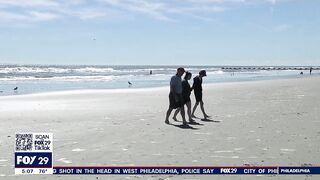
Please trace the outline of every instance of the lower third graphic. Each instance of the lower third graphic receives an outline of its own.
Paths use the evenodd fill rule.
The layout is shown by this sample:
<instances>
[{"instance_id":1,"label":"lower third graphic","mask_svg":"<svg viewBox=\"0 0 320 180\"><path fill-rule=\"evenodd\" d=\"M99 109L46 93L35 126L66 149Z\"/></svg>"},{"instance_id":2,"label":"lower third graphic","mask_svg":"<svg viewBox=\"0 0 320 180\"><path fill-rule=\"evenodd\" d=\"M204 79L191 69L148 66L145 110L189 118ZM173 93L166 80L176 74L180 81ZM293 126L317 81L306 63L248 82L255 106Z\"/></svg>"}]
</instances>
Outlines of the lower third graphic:
<instances>
[{"instance_id":1,"label":"lower third graphic","mask_svg":"<svg viewBox=\"0 0 320 180\"><path fill-rule=\"evenodd\" d=\"M53 137L52 133L16 133L15 144L16 142L15 151L15 174L53 174L52 160L53 142Z\"/></svg>"}]
</instances>

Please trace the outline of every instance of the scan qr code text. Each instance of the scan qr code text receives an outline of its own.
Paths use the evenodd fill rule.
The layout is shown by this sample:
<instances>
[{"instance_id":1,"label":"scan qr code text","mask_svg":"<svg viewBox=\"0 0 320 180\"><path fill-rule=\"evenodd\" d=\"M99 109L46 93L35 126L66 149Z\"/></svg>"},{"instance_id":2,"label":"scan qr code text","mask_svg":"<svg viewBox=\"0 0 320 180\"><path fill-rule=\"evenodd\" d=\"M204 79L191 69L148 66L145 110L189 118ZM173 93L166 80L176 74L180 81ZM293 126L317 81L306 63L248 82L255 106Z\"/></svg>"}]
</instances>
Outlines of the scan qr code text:
<instances>
[{"instance_id":1,"label":"scan qr code text","mask_svg":"<svg viewBox=\"0 0 320 180\"><path fill-rule=\"evenodd\" d=\"M51 143L52 143L50 139L50 136L47 134L39 134L35 135L35 140L34 142L35 150L53 150L49 148L51 148Z\"/></svg>"}]
</instances>

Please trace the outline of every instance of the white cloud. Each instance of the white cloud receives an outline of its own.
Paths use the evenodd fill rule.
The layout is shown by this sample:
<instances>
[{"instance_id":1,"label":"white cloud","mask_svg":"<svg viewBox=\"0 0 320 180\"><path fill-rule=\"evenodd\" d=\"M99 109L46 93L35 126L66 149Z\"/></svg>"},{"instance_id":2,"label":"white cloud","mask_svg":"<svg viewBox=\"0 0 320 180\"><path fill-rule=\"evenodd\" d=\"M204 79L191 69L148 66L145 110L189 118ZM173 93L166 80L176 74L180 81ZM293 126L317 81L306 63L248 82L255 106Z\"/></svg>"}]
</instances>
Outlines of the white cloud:
<instances>
[{"instance_id":1,"label":"white cloud","mask_svg":"<svg viewBox=\"0 0 320 180\"><path fill-rule=\"evenodd\" d=\"M30 11L29 14L30 21L38 22L43 21L50 21L58 18L61 16L51 13L44 12Z\"/></svg>"},{"instance_id":2,"label":"white cloud","mask_svg":"<svg viewBox=\"0 0 320 180\"><path fill-rule=\"evenodd\" d=\"M2 9L1 17L0 18L0 22L4 22L16 24L19 23L30 23L50 21L68 16L78 17L80 19L87 19L94 18L102 16L102 12L95 12L87 10L80 10L75 6L78 6L86 3L86 0L68 0L64 1L56 0L57 1L49 0L0 0L0 10Z\"/></svg>"},{"instance_id":3,"label":"white cloud","mask_svg":"<svg viewBox=\"0 0 320 180\"><path fill-rule=\"evenodd\" d=\"M142 0L100 0L100 2L103 2L108 5L124 10L135 13L142 14L146 15L155 19L169 21L174 21L170 17L166 15L164 11L168 8L166 4L161 2Z\"/></svg>"},{"instance_id":4,"label":"white cloud","mask_svg":"<svg viewBox=\"0 0 320 180\"><path fill-rule=\"evenodd\" d=\"M197 4L231 4L248 3L246 4L253 3L270 3L274 5L279 2L287 1L291 1L289 0L179 0L182 1L186 1L191 2Z\"/></svg>"},{"instance_id":5,"label":"white cloud","mask_svg":"<svg viewBox=\"0 0 320 180\"><path fill-rule=\"evenodd\" d=\"M208 5L202 4L208 1L204 0L200 3L196 1L191 0L188 1L174 0L169 3L168 1L163 1L157 0L153 1L145 0L98 0L101 2L119 9L133 13L145 15L155 19L169 21L176 21L172 16L173 14L187 16L195 18L208 20L210 15L216 13L224 12L227 8L222 7L215 5ZM228 0L231 1L240 1L238 0ZM204 14L208 14L205 17Z\"/></svg>"},{"instance_id":6,"label":"white cloud","mask_svg":"<svg viewBox=\"0 0 320 180\"><path fill-rule=\"evenodd\" d=\"M4 22L19 21L24 21L28 19L29 18L25 15L23 15L15 13L8 12L4 11L0 11L0 22Z\"/></svg>"},{"instance_id":7,"label":"white cloud","mask_svg":"<svg viewBox=\"0 0 320 180\"><path fill-rule=\"evenodd\" d=\"M59 18L59 16L51 13L42 12L32 11L25 13L15 13L4 11L0 11L0 22L11 23L11 22L24 23L28 23L46 21L50 21Z\"/></svg>"},{"instance_id":8,"label":"white cloud","mask_svg":"<svg viewBox=\"0 0 320 180\"><path fill-rule=\"evenodd\" d=\"M204 4L212 3L221 3L219 4L224 3L240 3L248 1L249 0L185 0L193 3L206 3Z\"/></svg>"},{"instance_id":9,"label":"white cloud","mask_svg":"<svg viewBox=\"0 0 320 180\"><path fill-rule=\"evenodd\" d=\"M0 7L10 6L25 7L31 7L48 6L57 6L60 4L56 2L51 0L0 0Z\"/></svg>"},{"instance_id":10,"label":"white cloud","mask_svg":"<svg viewBox=\"0 0 320 180\"><path fill-rule=\"evenodd\" d=\"M181 17L194 18L204 20L213 20L216 13L222 13L228 10L232 10L235 6L244 5L255 3L270 3L273 5L281 1L291 1L289 0L89 0L11 0L0 0L1 22L18 22L22 21L31 22L36 22L51 21L56 19L69 17L84 20L104 19L108 20L112 17L141 17L145 16L156 20L176 22Z\"/></svg>"},{"instance_id":11,"label":"white cloud","mask_svg":"<svg viewBox=\"0 0 320 180\"><path fill-rule=\"evenodd\" d=\"M168 12L179 13L214 13L223 12L227 9L226 8L215 6L200 6L198 7L190 7L176 8L168 9Z\"/></svg>"},{"instance_id":12,"label":"white cloud","mask_svg":"<svg viewBox=\"0 0 320 180\"><path fill-rule=\"evenodd\" d=\"M69 11L71 10L60 11L64 14L71 16L77 17L81 19L82 20L88 20L102 18L106 17L109 14L104 11L100 9L81 9L79 10L75 10Z\"/></svg>"}]
</instances>

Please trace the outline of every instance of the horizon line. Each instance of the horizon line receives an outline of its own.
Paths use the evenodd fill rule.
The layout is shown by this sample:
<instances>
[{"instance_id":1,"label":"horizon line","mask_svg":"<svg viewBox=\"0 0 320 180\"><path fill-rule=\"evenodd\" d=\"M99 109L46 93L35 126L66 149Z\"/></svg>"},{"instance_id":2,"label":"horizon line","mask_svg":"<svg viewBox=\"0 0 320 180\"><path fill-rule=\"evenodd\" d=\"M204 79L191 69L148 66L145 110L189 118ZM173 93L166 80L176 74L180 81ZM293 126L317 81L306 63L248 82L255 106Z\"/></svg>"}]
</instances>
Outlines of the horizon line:
<instances>
[{"instance_id":1,"label":"horizon line","mask_svg":"<svg viewBox=\"0 0 320 180\"><path fill-rule=\"evenodd\" d=\"M148 64L150 65L144 64L47 64L33 63L35 64L29 63L0 63L0 65L8 65L15 66L13 65L20 66L29 66L33 65L40 66L177 66L175 67L186 66L203 67L207 66L214 67L320 67L320 65L210 65L206 64L204 65L200 65L188 64L190 65L184 64Z\"/></svg>"}]
</instances>

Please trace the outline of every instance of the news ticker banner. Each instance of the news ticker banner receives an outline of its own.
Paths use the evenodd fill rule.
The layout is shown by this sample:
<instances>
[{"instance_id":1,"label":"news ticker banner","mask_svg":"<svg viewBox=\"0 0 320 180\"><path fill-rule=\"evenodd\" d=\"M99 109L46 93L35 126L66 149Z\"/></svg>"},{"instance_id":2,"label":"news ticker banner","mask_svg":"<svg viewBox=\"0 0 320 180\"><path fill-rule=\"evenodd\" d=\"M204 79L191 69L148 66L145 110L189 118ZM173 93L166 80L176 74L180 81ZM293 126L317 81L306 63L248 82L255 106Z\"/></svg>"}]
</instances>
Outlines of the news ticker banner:
<instances>
[{"instance_id":1,"label":"news ticker banner","mask_svg":"<svg viewBox=\"0 0 320 180\"><path fill-rule=\"evenodd\" d=\"M53 148L53 133L16 133L15 138L15 174L53 174L52 156Z\"/></svg>"},{"instance_id":2,"label":"news ticker banner","mask_svg":"<svg viewBox=\"0 0 320 180\"><path fill-rule=\"evenodd\" d=\"M273 166L59 166L53 167L53 133L16 133L15 140L15 174L42 174L65 175L228 175L303 175L320 175L320 167L311 166L313 167Z\"/></svg>"},{"instance_id":3,"label":"news ticker banner","mask_svg":"<svg viewBox=\"0 0 320 180\"><path fill-rule=\"evenodd\" d=\"M249 166L190 166L151 166L112 166L95 166L89 167L80 166L76 167L53 167L53 174L62 175L320 175L320 167L295 167L261 166L257 166L253 167Z\"/></svg>"}]
</instances>

